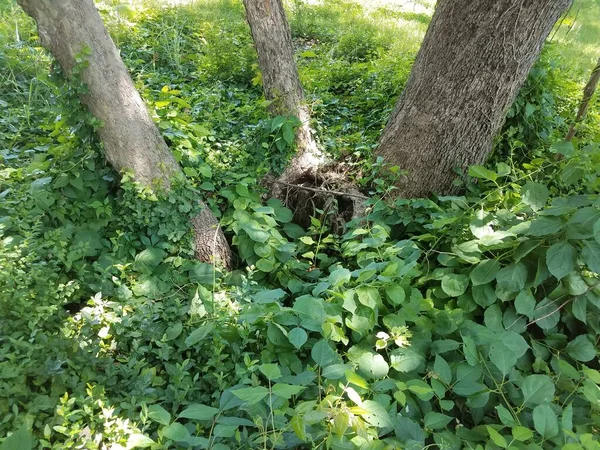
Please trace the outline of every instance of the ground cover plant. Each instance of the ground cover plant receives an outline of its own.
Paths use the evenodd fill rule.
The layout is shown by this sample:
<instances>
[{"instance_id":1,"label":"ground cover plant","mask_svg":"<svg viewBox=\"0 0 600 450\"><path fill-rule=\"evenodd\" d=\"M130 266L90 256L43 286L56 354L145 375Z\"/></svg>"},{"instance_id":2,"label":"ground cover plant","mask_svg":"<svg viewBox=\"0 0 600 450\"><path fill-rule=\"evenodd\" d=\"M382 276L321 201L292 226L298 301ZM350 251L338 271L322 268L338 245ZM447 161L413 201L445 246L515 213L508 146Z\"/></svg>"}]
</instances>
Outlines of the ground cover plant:
<instances>
[{"instance_id":1,"label":"ground cover plant","mask_svg":"<svg viewBox=\"0 0 600 450\"><path fill-rule=\"evenodd\" d=\"M121 177L107 164L97 132L99 124L80 104L81 83L67 80L38 42L34 23L12 2L0 4L0 80L0 287L0 449L249 449L253 448L408 449L600 449L600 368L598 361L600 326L600 147L600 116L596 96L573 141L564 141L597 56L585 38L595 26L593 2L576 2L554 32L510 110L487 165L471 166L458 195L411 199L393 197L398 171L373 156L373 150L408 76L430 19L432 4L410 10L345 0L287 4L296 58L319 144L368 199L364 217L341 217L345 199L333 196L305 218L267 195L264 175L281 172L293 152L294 117L269 117L256 57L241 1L208 0L178 7L148 2L97 4L124 61L184 174L168 193L139 188L129 173ZM198 199L204 200L219 219L236 255L236 269L229 271L195 260L189 221L198 211ZM81 54L77 66L84 70L87 55Z\"/></svg>"}]
</instances>

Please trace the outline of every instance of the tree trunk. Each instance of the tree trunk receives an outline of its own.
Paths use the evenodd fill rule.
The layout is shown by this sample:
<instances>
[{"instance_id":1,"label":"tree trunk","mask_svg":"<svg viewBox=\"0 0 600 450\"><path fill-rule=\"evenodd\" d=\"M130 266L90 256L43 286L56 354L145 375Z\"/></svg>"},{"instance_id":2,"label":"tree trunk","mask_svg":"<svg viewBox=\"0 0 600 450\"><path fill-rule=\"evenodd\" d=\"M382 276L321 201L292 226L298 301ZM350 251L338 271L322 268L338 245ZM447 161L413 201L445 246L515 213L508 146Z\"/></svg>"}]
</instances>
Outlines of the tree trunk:
<instances>
[{"instance_id":1,"label":"tree trunk","mask_svg":"<svg viewBox=\"0 0 600 450\"><path fill-rule=\"evenodd\" d=\"M305 102L294 56L290 29L281 0L244 0L246 16L256 48L262 77L263 88L266 99L272 102L269 107L269 112L273 115L296 116L302 122L296 133L297 152L277 181L288 183L293 183L307 174L313 174L324 161L318 149L310 130L310 114ZM283 185L274 184L271 194L276 197L280 197Z\"/></svg>"},{"instance_id":2,"label":"tree trunk","mask_svg":"<svg viewBox=\"0 0 600 450\"><path fill-rule=\"evenodd\" d=\"M597 85L600 79L600 59L599 59L591 74L589 79L583 91L583 97L578 110L575 121L571 126L565 139L565 140L570 141L575 136L576 130L576 126L585 119L589 106L589 104L596 90Z\"/></svg>"},{"instance_id":3,"label":"tree trunk","mask_svg":"<svg viewBox=\"0 0 600 450\"><path fill-rule=\"evenodd\" d=\"M438 0L433 17L407 83L383 134L376 152L389 163L407 171L407 175L399 183L399 195L406 197L423 197L431 193L448 194L456 192L453 182L457 176L455 168L464 171L469 165L483 163L491 151L493 139L501 126L507 110L513 102L531 67L539 55L544 41L555 23L570 4L570 0Z\"/></svg>"},{"instance_id":4,"label":"tree trunk","mask_svg":"<svg viewBox=\"0 0 600 450\"><path fill-rule=\"evenodd\" d=\"M107 160L118 171L131 170L136 181L146 186L153 187L158 184L167 189L171 186L168 178L180 172L180 168L151 118L142 99L134 85L116 47L110 37L92 0L17 0L23 9L36 21L41 42L57 59L67 77L72 77L77 55L85 51L90 52L86 61L87 66L81 71L81 80L87 87L87 93L81 96L82 103L86 105L92 114L103 123L98 132L103 143ZM192 222L196 235L196 256L207 263L217 259L228 268L231 264L231 251L215 217L207 206L202 203L202 212Z\"/></svg>"}]
</instances>

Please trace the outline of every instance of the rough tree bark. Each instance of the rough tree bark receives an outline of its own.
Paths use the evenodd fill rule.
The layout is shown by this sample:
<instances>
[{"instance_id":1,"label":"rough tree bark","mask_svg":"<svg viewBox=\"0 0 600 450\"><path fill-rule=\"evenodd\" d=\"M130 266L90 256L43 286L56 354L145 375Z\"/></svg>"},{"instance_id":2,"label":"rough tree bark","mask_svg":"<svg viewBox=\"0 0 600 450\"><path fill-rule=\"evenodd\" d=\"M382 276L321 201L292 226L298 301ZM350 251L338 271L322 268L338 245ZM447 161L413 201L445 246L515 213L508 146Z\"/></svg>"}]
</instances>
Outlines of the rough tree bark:
<instances>
[{"instance_id":1,"label":"rough tree bark","mask_svg":"<svg viewBox=\"0 0 600 450\"><path fill-rule=\"evenodd\" d=\"M589 106L589 104L596 90L597 85L600 79L600 58L592 71L589 79L583 90L583 96L574 123L571 125L565 140L569 141L572 140L575 135L577 125L585 119Z\"/></svg>"},{"instance_id":2,"label":"rough tree bark","mask_svg":"<svg viewBox=\"0 0 600 450\"><path fill-rule=\"evenodd\" d=\"M288 183L294 183L305 175L312 174L323 164L324 160L310 131L310 113L305 103L294 55L290 29L281 0L244 0L246 16L257 51L259 65L262 75L263 88L266 99L272 101L268 109L272 115L296 116L301 122L296 134L296 153L277 181ZM271 192L273 196L280 198L284 185L275 183Z\"/></svg>"},{"instance_id":3,"label":"rough tree bark","mask_svg":"<svg viewBox=\"0 0 600 450\"><path fill-rule=\"evenodd\" d=\"M408 172L399 182L399 195L406 197L421 197L433 192L444 194L454 193L455 168L463 170L470 165L484 162L491 150L494 138L504 119L507 110L514 100L531 67L539 55L543 44L554 24L570 4L572 0L438 0L435 11L406 86L385 129L376 152L390 164L397 165Z\"/></svg>"},{"instance_id":4,"label":"rough tree bark","mask_svg":"<svg viewBox=\"0 0 600 450\"><path fill-rule=\"evenodd\" d=\"M150 188L160 183L166 190L170 187L169 178L180 172L180 168L151 118L141 97L137 91L115 45L110 37L92 0L17 0L22 8L36 21L41 44L50 51L59 63L67 77L71 77L76 63L75 57L87 47L91 52L87 59L88 66L81 72L81 81L87 85L88 92L80 98L93 115L104 123L98 132L103 143L107 160L117 170L131 170L136 181ZM202 212L191 221L195 232L196 255L201 261L210 262L217 260L226 267L230 267L232 259L231 251L214 215L206 205L202 204Z\"/></svg>"}]
</instances>

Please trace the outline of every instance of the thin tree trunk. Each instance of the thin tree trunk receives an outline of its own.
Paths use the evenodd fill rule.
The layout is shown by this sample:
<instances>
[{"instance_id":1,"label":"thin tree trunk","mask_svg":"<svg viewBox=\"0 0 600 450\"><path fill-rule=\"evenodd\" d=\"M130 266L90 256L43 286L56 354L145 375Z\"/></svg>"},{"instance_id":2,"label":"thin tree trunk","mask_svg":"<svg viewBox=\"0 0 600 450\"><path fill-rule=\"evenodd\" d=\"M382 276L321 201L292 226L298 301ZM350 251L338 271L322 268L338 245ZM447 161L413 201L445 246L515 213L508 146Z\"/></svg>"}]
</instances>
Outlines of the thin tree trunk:
<instances>
[{"instance_id":1,"label":"thin tree trunk","mask_svg":"<svg viewBox=\"0 0 600 450\"><path fill-rule=\"evenodd\" d=\"M575 121L571 126L565 140L570 141L575 136L576 130L576 126L581 122L582 122L587 114L590 102L595 92L598 83L600 79L600 59L593 70L587 83L583 91L583 97L578 110Z\"/></svg>"},{"instance_id":2,"label":"thin tree trunk","mask_svg":"<svg viewBox=\"0 0 600 450\"><path fill-rule=\"evenodd\" d=\"M531 67L539 55L544 42L556 21L570 4L572 0L438 0L436 9L406 86L382 136L376 153L384 157L387 163L398 166L408 172L399 183L399 194L405 197L423 197L432 192L447 194L456 192L453 182L457 177L455 169L464 171L469 165L483 163L491 151L493 140L503 121L507 110L513 102Z\"/></svg>"},{"instance_id":3,"label":"thin tree trunk","mask_svg":"<svg viewBox=\"0 0 600 450\"><path fill-rule=\"evenodd\" d=\"M166 189L170 188L169 178L180 172L180 168L151 118L142 99L134 85L116 47L110 37L92 0L17 0L23 9L36 21L41 42L55 57L68 77L72 77L77 55L87 50L86 67L80 72L81 80L87 87L87 93L81 96L82 103L86 105L92 114L103 123L98 132L103 143L107 159L117 171L131 170L136 181L151 188L159 184ZM216 259L229 268L232 258L231 251L214 215L206 205L202 204L202 212L192 222L196 235L196 256L203 261L210 262Z\"/></svg>"},{"instance_id":4,"label":"thin tree trunk","mask_svg":"<svg viewBox=\"0 0 600 450\"><path fill-rule=\"evenodd\" d=\"M296 116L302 122L296 133L296 153L278 180L284 183L293 183L307 174L312 174L324 161L318 149L310 130L310 114L306 105L294 57L292 41L290 29L281 0L244 0L246 16L256 48L262 76L263 88L266 99L272 102L268 108L272 115ZM274 183L271 194L276 197L280 197L283 185Z\"/></svg>"}]
</instances>

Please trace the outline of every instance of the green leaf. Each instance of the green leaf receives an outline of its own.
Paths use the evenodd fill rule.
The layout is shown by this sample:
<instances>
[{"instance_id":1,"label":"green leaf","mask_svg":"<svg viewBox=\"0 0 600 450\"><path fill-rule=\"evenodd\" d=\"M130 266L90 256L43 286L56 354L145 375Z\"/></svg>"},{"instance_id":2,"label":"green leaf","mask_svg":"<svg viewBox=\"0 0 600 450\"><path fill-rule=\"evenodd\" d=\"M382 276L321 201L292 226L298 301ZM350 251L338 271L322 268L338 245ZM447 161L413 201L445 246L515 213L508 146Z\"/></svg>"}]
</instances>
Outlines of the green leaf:
<instances>
[{"instance_id":1,"label":"green leaf","mask_svg":"<svg viewBox=\"0 0 600 450\"><path fill-rule=\"evenodd\" d=\"M358 288L357 287L356 292L359 302L371 309L375 310L381 301L378 289L372 287L362 286Z\"/></svg>"},{"instance_id":2,"label":"green leaf","mask_svg":"<svg viewBox=\"0 0 600 450\"><path fill-rule=\"evenodd\" d=\"M433 430L443 428L451 422L454 418L447 415L435 412L430 411L425 415L424 420L424 424L427 429Z\"/></svg>"},{"instance_id":3,"label":"green leaf","mask_svg":"<svg viewBox=\"0 0 600 450\"><path fill-rule=\"evenodd\" d=\"M286 296L286 292L279 288L278 289L268 290L264 290L257 293L253 295L254 302L261 304L273 303L278 301L282 299Z\"/></svg>"},{"instance_id":4,"label":"green leaf","mask_svg":"<svg viewBox=\"0 0 600 450\"><path fill-rule=\"evenodd\" d=\"M395 305L400 305L405 301L406 294L401 285L397 285L386 286L385 290L386 294L391 301Z\"/></svg>"},{"instance_id":5,"label":"green leaf","mask_svg":"<svg viewBox=\"0 0 600 450\"><path fill-rule=\"evenodd\" d=\"M219 411L219 409L202 404L191 404L183 411L179 414L178 418L184 418L193 420L206 421L212 420Z\"/></svg>"},{"instance_id":6,"label":"green leaf","mask_svg":"<svg viewBox=\"0 0 600 450\"><path fill-rule=\"evenodd\" d=\"M347 364L333 364L323 368L321 375L326 379L332 380L336 380L341 378L344 376L345 372L351 369L351 366Z\"/></svg>"},{"instance_id":7,"label":"green leaf","mask_svg":"<svg viewBox=\"0 0 600 450\"><path fill-rule=\"evenodd\" d=\"M268 380L273 380L281 377L282 375L281 371L278 365L276 364L262 364L258 367L260 371Z\"/></svg>"},{"instance_id":8,"label":"green leaf","mask_svg":"<svg viewBox=\"0 0 600 450\"><path fill-rule=\"evenodd\" d=\"M153 404L148 409L148 417L155 422L159 423L163 425L169 425L171 421L171 417L170 413L161 406L157 404Z\"/></svg>"},{"instance_id":9,"label":"green leaf","mask_svg":"<svg viewBox=\"0 0 600 450\"><path fill-rule=\"evenodd\" d=\"M23 426L6 438L0 446L0 450L33 450L34 446L33 437L30 431L29 431L24 424Z\"/></svg>"},{"instance_id":10,"label":"green leaf","mask_svg":"<svg viewBox=\"0 0 600 450\"><path fill-rule=\"evenodd\" d=\"M296 395L306 388L301 386L282 383L277 383L273 385L272 390L273 394L285 399L288 399L295 395Z\"/></svg>"},{"instance_id":11,"label":"green leaf","mask_svg":"<svg viewBox=\"0 0 600 450\"><path fill-rule=\"evenodd\" d=\"M368 374L371 378L378 379L387 376L389 371L389 367L382 355L376 353L366 352L358 359L359 368L363 373Z\"/></svg>"},{"instance_id":12,"label":"green leaf","mask_svg":"<svg viewBox=\"0 0 600 450\"><path fill-rule=\"evenodd\" d=\"M150 438L142 434L138 433L135 433L128 436L126 447L127 449L142 448L147 448L152 446L156 444L156 442ZM0 448L1 450L1 445Z\"/></svg>"},{"instance_id":13,"label":"green leaf","mask_svg":"<svg viewBox=\"0 0 600 450\"><path fill-rule=\"evenodd\" d=\"M283 126L282 128L283 132L283 137L287 144L290 146L293 144L295 137L293 128L290 122L286 122Z\"/></svg>"},{"instance_id":14,"label":"green leaf","mask_svg":"<svg viewBox=\"0 0 600 450\"><path fill-rule=\"evenodd\" d=\"M497 180L497 174L494 172L480 165L475 165L470 167L469 166L468 174L473 177L481 179L485 179L493 181Z\"/></svg>"},{"instance_id":15,"label":"green leaf","mask_svg":"<svg viewBox=\"0 0 600 450\"><path fill-rule=\"evenodd\" d=\"M465 293L469 283L469 279L466 275L456 274L451 273L446 275L442 278L441 285L443 291L448 295L452 297L457 297Z\"/></svg>"},{"instance_id":16,"label":"green leaf","mask_svg":"<svg viewBox=\"0 0 600 450\"><path fill-rule=\"evenodd\" d=\"M272 272L275 267L275 262L269 259L261 258L256 263L256 268L262 272L268 273Z\"/></svg>"},{"instance_id":17,"label":"green leaf","mask_svg":"<svg viewBox=\"0 0 600 450\"><path fill-rule=\"evenodd\" d=\"M439 355L436 355L434 366L434 370L437 374L442 382L448 385L452 383L452 371L449 364L446 361L446 360Z\"/></svg>"},{"instance_id":18,"label":"green leaf","mask_svg":"<svg viewBox=\"0 0 600 450\"><path fill-rule=\"evenodd\" d=\"M402 416L398 415L396 422L395 431L397 437L403 442L414 441L420 444L422 446L414 448L420 448L424 445L425 439L425 435L421 427L414 421L407 417Z\"/></svg>"},{"instance_id":19,"label":"green leaf","mask_svg":"<svg viewBox=\"0 0 600 450\"><path fill-rule=\"evenodd\" d=\"M248 235L253 241L262 243L267 241L270 237L270 233L266 231L261 227L259 223L254 220L249 220L245 222L240 222L241 227Z\"/></svg>"},{"instance_id":20,"label":"green leaf","mask_svg":"<svg viewBox=\"0 0 600 450\"><path fill-rule=\"evenodd\" d=\"M394 427L394 422L385 408L381 404L371 400L366 400L361 403L360 408L367 412L362 414L363 417L366 422L376 427L381 428L390 428Z\"/></svg>"},{"instance_id":21,"label":"green leaf","mask_svg":"<svg viewBox=\"0 0 600 450\"><path fill-rule=\"evenodd\" d=\"M190 434L186 427L179 423L175 422L165 427L161 431L162 435L167 438L176 442L185 442L190 438Z\"/></svg>"},{"instance_id":22,"label":"green leaf","mask_svg":"<svg viewBox=\"0 0 600 450\"><path fill-rule=\"evenodd\" d=\"M575 151L574 146L572 141L568 140L563 140L554 143L550 148L550 152L554 153L558 153L568 157L573 155Z\"/></svg>"},{"instance_id":23,"label":"green leaf","mask_svg":"<svg viewBox=\"0 0 600 450\"><path fill-rule=\"evenodd\" d=\"M600 219L600 210L595 207L586 207L578 210L573 214L566 225L567 234L566 232L567 239L579 240L593 237L594 233L594 228Z\"/></svg>"},{"instance_id":24,"label":"green leaf","mask_svg":"<svg viewBox=\"0 0 600 450\"><path fill-rule=\"evenodd\" d=\"M142 269L144 269L150 272L160 264L163 260L166 254L162 249L152 247L144 250L135 256L135 260L136 266Z\"/></svg>"},{"instance_id":25,"label":"green leaf","mask_svg":"<svg viewBox=\"0 0 600 450\"><path fill-rule=\"evenodd\" d=\"M563 220L559 217L553 217L541 216L534 220L531 225L526 235L533 236L545 236L557 233L562 229L563 225Z\"/></svg>"},{"instance_id":26,"label":"green leaf","mask_svg":"<svg viewBox=\"0 0 600 450\"><path fill-rule=\"evenodd\" d=\"M564 241L553 244L548 250L546 256L546 261L548 269L553 276L560 280L570 273L574 268L576 261L576 251L567 241Z\"/></svg>"},{"instance_id":27,"label":"green leaf","mask_svg":"<svg viewBox=\"0 0 600 450\"><path fill-rule=\"evenodd\" d=\"M418 368L424 361L423 357L419 354L413 350L408 348L398 350L394 351L391 356L391 366L396 370L400 372L410 372Z\"/></svg>"},{"instance_id":28,"label":"green leaf","mask_svg":"<svg viewBox=\"0 0 600 450\"><path fill-rule=\"evenodd\" d=\"M596 356L596 350L593 343L587 335L580 335L573 340L568 343L565 352L570 356L576 360L582 362L587 362L593 360Z\"/></svg>"},{"instance_id":29,"label":"green leaf","mask_svg":"<svg viewBox=\"0 0 600 450\"><path fill-rule=\"evenodd\" d=\"M530 318L532 317L536 304L535 298L529 289L527 289L520 292L515 299L515 308L518 314L522 314Z\"/></svg>"},{"instance_id":30,"label":"green leaf","mask_svg":"<svg viewBox=\"0 0 600 450\"><path fill-rule=\"evenodd\" d=\"M496 260L483 260L471 271L470 276L473 286L481 285L486 284L490 282L495 279L497 274L500 269L500 263Z\"/></svg>"},{"instance_id":31,"label":"green leaf","mask_svg":"<svg viewBox=\"0 0 600 450\"><path fill-rule=\"evenodd\" d=\"M344 268L338 268L329 275L328 280L332 287L336 287L345 283L349 281L351 277L351 273L348 269Z\"/></svg>"},{"instance_id":32,"label":"green leaf","mask_svg":"<svg viewBox=\"0 0 600 450\"><path fill-rule=\"evenodd\" d=\"M529 429L525 427L521 426L517 426L513 428L512 429L512 435L514 439L520 442L524 442L532 438L533 436L533 432Z\"/></svg>"},{"instance_id":33,"label":"green leaf","mask_svg":"<svg viewBox=\"0 0 600 450\"><path fill-rule=\"evenodd\" d=\"M476 393L482 392L488 390L487 386L479 382L463 380L464 381L459 381L453 385L452 389L455 394L464 397L468 397Z\"/></svg>"},{"instance_id":34,"label":"green leaf","mask_svg":"<svg viewBox=\"0 0 600 450\"><path fill-rule=\"evenodd\" d=\"M523 187L521 192L522 202L529 206L535 211L542 209L545 205L547 201L549 195L548 188L543 184L535 182L527 182Z\"/></svg>"},{"instance_id":35,"label":"green leaf","mask_svg":"<svg viewBox=\"0 0 600 450\"><path fill-rule=\"evenodd\" d=\"M311 356L317 365L324 367L332 363L337 359L337 355L328 343L328 342L322 339L313 346L311 352Z\"/></svg>"},{"instance_id":36,"label":"green leaf","mask_svg":"<svg viewBox=\"0 0 600 450\"><path fill-rule=\"evenodd\" d=\"M582 259L590 270L600 275L600 245L598 242L590 240L583 241L583 249L581 255ZM597 222L600 223L600 221Z\"/></svg>"},{"instance_id":37,"label":"green leaf","mask_svg":"<svg viewBox=\"0 0 600 450\"><path fill-rule=\"evenodd\" d=\"M289 331L287 338L288 337L289 342L297 349L299 349L307 342L308 336L305 330L299 327L297 327Z\"/></svg>"},{"instance_id":38,"label":"green leaf","mask_svg":"<svg viewBox=\"0 0 600 450\"><path fill-rule=\"evenodd\" d=\"M498 287L501 289L511 292L519 292L524 288L527 280L527 268L523 263L519 262L508 265L499 271L496 278Z\"/></svg>"},{"instance_id":39,"label":"green leaf","mask_svg":"<svg viewBox=\"0 0 600 450\"><path fill-rule=\"evenodd\" d=\"M266 397L269 393L269 391L266 387L260 386L253 387L243 388L232 391L231 390L232 394L250 405L256 404Z\"/></svg>"},{"instance_id":40,"label":"green leaf","mask_svg":"<svg viewBox=\"0 0 600 450\"><path fill-rule=\"evenodd\" d=\"M576 184L584 176L585 172L583 168L580 165L579 161L571 160L562 170L560 176L561 181L566 184L564 185L570 186Z\"/></svg>"},{"instance_id":41,"label":"green leaf","mask_svg":"<svg viewBox=\"0 0 600 450\"><path fill-rule=\"evenodd\" d=\"M508 445L505 438L501 435L493 428L487 424L486 428L491 439L493 443L502 448L506 448L509 446Z\"/></svg>"},{"instance_id":42,"label":"green leaf","mask_svg":"<svg viewBox=\"0 0 600 450\"><path fill-rule=\"evenodd\" d=\"M533 415L534 426L537 432L543 437L547 439L558 435L559 431L557 416L549 405L543 404L534 408Z\"/></svg>"},{"instance_id":43,"label":"green leaf","mask_svg":"<svg viewBox=\"0 0 600 450\"><path fill-rule=\"evenodd\" d=\"M551 402L554 396L555 390L554 384L551 378L545 375L534 375L536 374L527 376L521 385L521 389L523 394L523 404L526 406L533 406Z\"/></svg>"},{"instance_id":44,"label":"green leaf","mask_svg":"<svg viewBox=\"0 0 600 450\"><path fill-rule=\"evenodd\" d=\"M503 405L500 404L495 407L496 410L499 418L502 423L503 424L507 426L512 426L516 424L516 422L513 416L509 410Z\"/></svg>"},{"instance_id":45,"label":"green leaf","mask_svg":"<svg viewBox=\"0 0 600 450\"><path fill-rule=\"evenodd\" d=\"M206 324L199 327L195 330L186 338L185 342L186 346L190 347L197 344L203 340L214 330L215 325L213 322Z\"/></svg>"}]
</instances>

